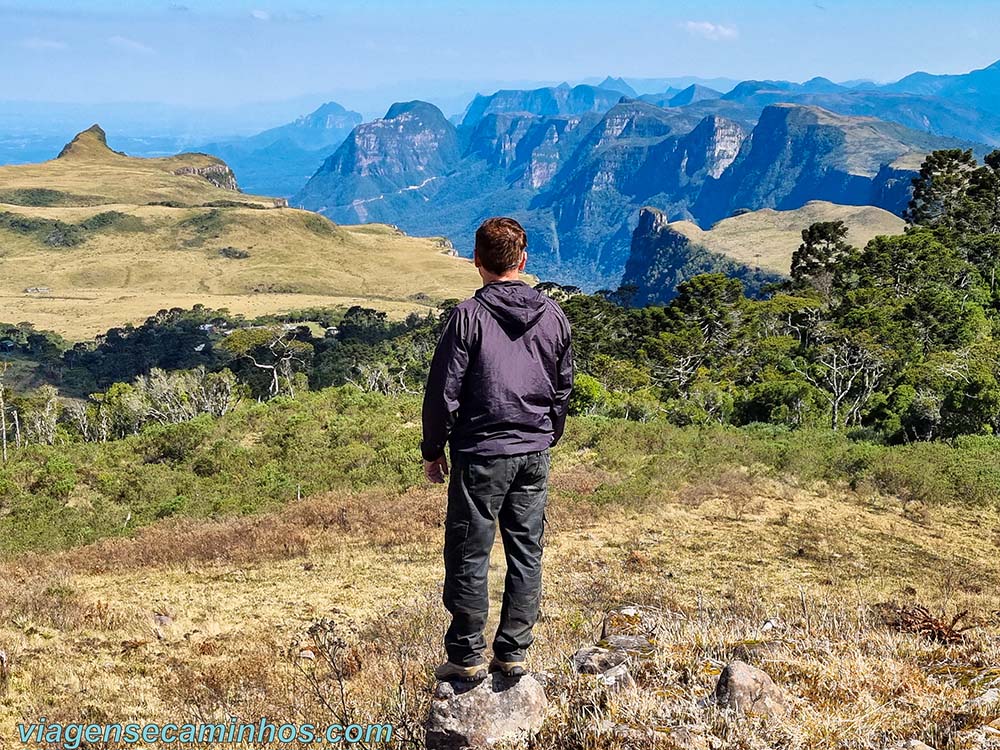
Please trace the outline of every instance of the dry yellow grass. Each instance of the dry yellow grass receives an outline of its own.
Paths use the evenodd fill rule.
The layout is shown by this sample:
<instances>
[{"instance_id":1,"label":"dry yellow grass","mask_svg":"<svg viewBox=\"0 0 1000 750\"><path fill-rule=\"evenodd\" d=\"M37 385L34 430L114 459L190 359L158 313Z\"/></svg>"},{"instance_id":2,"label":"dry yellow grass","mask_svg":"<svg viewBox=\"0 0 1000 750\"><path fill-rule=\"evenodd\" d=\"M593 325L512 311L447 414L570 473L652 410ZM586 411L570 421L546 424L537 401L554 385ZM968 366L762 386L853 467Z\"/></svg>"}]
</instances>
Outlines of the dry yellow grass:
<instances>
[{"instance_id":1,"label":"dry yellow grass","mask_svg":"<svg viewBox=\"0 0 1000 750\"><path fill-rule=\"evenodd\" d=\"M2 192L40 188L59 191L82 205L28 206L0 203L0 212L76 224L102 213L117 212L130 218L125 224L88 231L83 243L68 247L49 247L39 235L0 228L0 321L28 321L75 339L90 337L115 325L140 322L161 308L199 304L254 315L310 306L366 304L399 316L432 308L444 298L469 296L478 284L478 276L469 261L449 256L440 240L408 237L388 226L338 227L312 212L273 207L273 201L223 190L199 176L173 174L178 167L209 165L217 160L199 154L160 159L138 159L117 155L85 133L68 156L38 165L0 167ZM173 201L192 206L221 201L240 201L262 206L176 207L148 204L157 201ZM242 257L226 257L225 249L234 247ZM39 294L24 291L40 286L51 291Z\"/></svg>"},{"instance_id":2,"label":"dry yellow grass","mask_svg":"<svg viewBox=\"0 0 1000 750\"><path fill-rule=\"evenodd\" d=\"M897 739L919 738L939 748L972 748L967 730L998 718L963 714L960 705L1000 674L1000 571L995 534L1000 518L995 510L938 507L916 515L895 499L753 478L739 471L640 508L597 506L589 499L597 484L618 480L591 467L585 457L562 456L556 466L546 555L546 592L531 664L551 673L552 711L539 747L638 747L640 743L593 736L594 714L668 740L686 726L731 748L884 748ZM334 620L349 646L341 657L351 719L394 722L401 738L419 739L445 620L440 603L442 490L422 487L398 496L385 492L322 495L257 519L163 524L143 531L135 541L114 540L74 551L7 561L0 581L0 645L11 657L11 677L0 703L0 736L10 736L14 722L46 715L51 720L219 720L230 714L250 719L331 722L340 709L339 686L322 662L300 658L300 650L321 651L309 627L321 620ZM657 613L657 655L635 669L638 686L611 695L568 670L568 655L595 640L603 611L625 603L644 605ZM722 663L738 656L765 668L792 695L793 713L777 724L735 720L697 702L710 691ZM969 610L978 627L960 644L948 646L888 628L872 614L871 605L888 600L920 601L935 611ZM490 581L495 608L502 588L503 567L499 551ZM153 613L168 613L172 623L156 625Z\"/></svg>"},{"instance_id":3,"label":"dry yellow grass","mask_svg":"<svg viewBox=\"0 0 1000 750\"><path fill-rule=\"evenodd\" d=\"M674 222L669 225L695 243L749 266L758 267L784 275L789 274L792 254L801 243L801 231L815 222L843 220L849 228L848 241L858 247L862 247L875 236L901 234L905 226L904 221L890 212L871 206L845 206L822 201L813 201L798 209L785 211L763 209L720 220L708 230L703 230L693 223L682 221Z\"/></svg>"}]
</instances>

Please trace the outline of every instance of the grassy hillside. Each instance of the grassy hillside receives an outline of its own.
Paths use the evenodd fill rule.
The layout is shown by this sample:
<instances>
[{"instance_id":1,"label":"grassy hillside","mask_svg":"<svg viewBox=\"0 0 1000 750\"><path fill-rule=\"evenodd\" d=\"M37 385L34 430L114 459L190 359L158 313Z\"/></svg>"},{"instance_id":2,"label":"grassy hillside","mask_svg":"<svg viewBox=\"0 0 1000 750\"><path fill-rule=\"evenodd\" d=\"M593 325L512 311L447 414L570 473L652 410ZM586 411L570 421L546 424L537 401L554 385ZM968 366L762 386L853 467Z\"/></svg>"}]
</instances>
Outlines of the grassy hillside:
<instances>
[{"instance_id":1,"label":"grassy hillside","mask_svg":"<svg viewBox=\"0 0 1000 750\"><path fill-rule=\"evenodd\" d=\"M708 230L703 230L692 222L680 221L671 223L670 227L684 235L692 242L747 266L756 267L784 275L790 272L791 256L802 242L801 231L815 222L842 220L849 227L848 241L856 247L864 247L874 236L901 234L905 225L902 219L885 210L870 206L853 206L839 205L823 201L813 201L798 209L781 211L770 209L763 209L745 213L719 221Z\"/></svg>"},{"instance_id":2,"label":"grassy hillside","mask_svg":"<svg viewBox=\"0 0 1000 750\"><path fill-rule=\"evenodd\" d=\"M654 734L665 747L885 748L914 737L943 750L971 748L968 729L990 723L997 715L961 707L1000 674L996 490L971 491L996 462L996 439L887 448L853 443L833 433L671 427L614 420L574 419L554 459L543 612L530 665L548 672L552 710L538 748L638 748L643 742L594 735L600 719ZM46 716L49 721L224 721L227 715L326 724L342 716L396 724L397 738L419 746L445 622L440 601L443 490L418 481L416 399L391 400L338 389L241 409L221 421L156 430L117 443L48 449L19 458L0 487L29 483L53 498L52 514L34 527L41 534L71 528L70 516L84 519L80 541L101 525L124 537L69 549L0 559L0 646L9 656L9 673L0 684L0 736L12 736L14 722ZM656 624L656 654L634 668L636 687L614 692L568 670L568 655L593 641L603 612L626 602L648 607ZM738 721L698 702L710 692L721 663L737 657L763 667L789 692L792 713L778 722ZM878 614L887 601L919 603L950 617L964 609L974 629L951 645L898 629ZM502 561L489 572L495 620L504 573ZM707 744L682 744L685 729L701 736Z\"/></svg>"},{"instance_id":3,"label":"grassy hillside","mask_svg":"<svg viewBox=\"0 0 1000 750\"><path fill-rule=\"evenodd\" d=\"M442 299L468 295L479 280L469 262L449 256L442 241L408 237L387 226L339 227L311 212L275 207L274 200L231 191L232 175L224 163L210 156L192 153L164 159L136 159L113 152L105 144L101 130L92 128L73 139L60 157L44 164L0 167L0 302L5 320L26 320L76 339L91 336L114 325L141 320L161 308L203 305L254 315L316 305L348 305L363 301L397 315L432 306Z\"/></svg>"}]
</instances>

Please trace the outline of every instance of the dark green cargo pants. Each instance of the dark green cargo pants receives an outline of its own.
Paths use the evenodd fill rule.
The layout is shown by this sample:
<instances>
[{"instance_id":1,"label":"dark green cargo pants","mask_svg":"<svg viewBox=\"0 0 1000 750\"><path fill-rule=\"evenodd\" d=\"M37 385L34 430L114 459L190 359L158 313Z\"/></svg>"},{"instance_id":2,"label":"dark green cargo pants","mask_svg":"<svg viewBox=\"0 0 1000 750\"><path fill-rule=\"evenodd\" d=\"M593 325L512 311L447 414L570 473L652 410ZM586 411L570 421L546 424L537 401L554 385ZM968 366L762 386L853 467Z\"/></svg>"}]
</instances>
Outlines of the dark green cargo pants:
<instances>
[{"instance_id":1,"label":"dark green cargo pants","mask_svg":"<svg viewBox=\"0 0 1000 750\"><path fill-rule=\"evenodd\" d=\"M498 521L504 547L507 569L499 626L493 644L493 654L502 661L521 661L532 642L532 629L538 617L541 589L542 548L550 457L547 451L515 456L479 457L453 452L445 533L445 566L444 605L453 616L444 640L449 661L467 666L481 664L486 645L483 634L489 610L488 575L490 554Z\"/></svg>"}]
</instances>

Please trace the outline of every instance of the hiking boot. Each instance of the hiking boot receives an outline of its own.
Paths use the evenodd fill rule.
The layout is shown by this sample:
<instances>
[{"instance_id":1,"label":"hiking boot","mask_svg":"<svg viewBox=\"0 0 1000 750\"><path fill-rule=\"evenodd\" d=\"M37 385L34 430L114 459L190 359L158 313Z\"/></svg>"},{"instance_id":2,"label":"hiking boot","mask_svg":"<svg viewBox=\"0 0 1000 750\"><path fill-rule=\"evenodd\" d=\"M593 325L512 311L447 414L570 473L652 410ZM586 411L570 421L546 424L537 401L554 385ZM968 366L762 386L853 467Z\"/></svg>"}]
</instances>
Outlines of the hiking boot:
<instances>
[{"instance_id":1,"label":"hiking boot","mask_svg":"<svg viewBox=\"0 0 1000 750\"><path fill-rule=\"evenodd\" d=\"M519 678L527 675L527 670L524 661L503 661L494 656L489 665L489 673L499 672L511 678Z\"/></svg>"},{"instance_id":2,"label":"hiking boot","mask_svg":"<svg viewBox=\"0 0 1000 750\"><path fill-rule=\"evenodd\" d=\"M468 682L478 682L484 680L487 675L485 665L481 664L470 666L465 666L448 661L437 667L434 672L435 677L440 681L445 681L456 680Z\"/></svg>"}]
</instances>

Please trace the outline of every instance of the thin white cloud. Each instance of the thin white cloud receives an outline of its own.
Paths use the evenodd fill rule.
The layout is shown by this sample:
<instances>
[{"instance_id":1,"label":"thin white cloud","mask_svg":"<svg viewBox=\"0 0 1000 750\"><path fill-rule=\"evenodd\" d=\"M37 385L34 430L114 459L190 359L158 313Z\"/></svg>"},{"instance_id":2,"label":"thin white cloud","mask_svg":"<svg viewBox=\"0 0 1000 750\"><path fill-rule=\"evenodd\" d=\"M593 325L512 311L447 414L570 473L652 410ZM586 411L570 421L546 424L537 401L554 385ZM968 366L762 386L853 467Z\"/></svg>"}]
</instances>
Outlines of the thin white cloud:
<instances>
[{"instance_id":1,"label":"thin white cloud","mask_svg":"<svg viewBox=\"0 0 1000 750\"><path fill-rule=\"evenodd\" d=\"M698 36L711 41L726 41L736 39L739 35L738 29L734 26L729 26L722 24L718 24L707 21L687 21L682 24L683 29L693 36Z\"/></svg>"},{"instance_id":2,"label":"thin white cloud","mask_svg":"<svg viewBox=\"0 0 1000 750\"><path fill-rule=\"evenodd\" d=\"M264 22L283 23L293 23L314 22L322 20L322 16L316 13L300 11L272 11L260 9L255 9L250 11L250 15L253 19Z\"/></svg>"},{"instance_id":3,"label":"thin white cloud","mask_svg":"<svg viewBox=\"0 0 1000 750\"><path fill-rule=\"evenodd\" d=\"M57 40L33 37L22 40L21 46L26 49L38 51L58 51L67 49L68 45L64 42Z\"/></svg>"},{"instance_id":4,"label":"thin white cloud","mask_svg":"<svg viewBox=\"0 0 1000 750\"><path fill-rule=\"evenodd\" d=\"M129 52L144 54L151 54L155 52L154 49L136 40L118 35L116 35L108 38L108 43L114 47Z\"/></svg>"}]
</instances>

